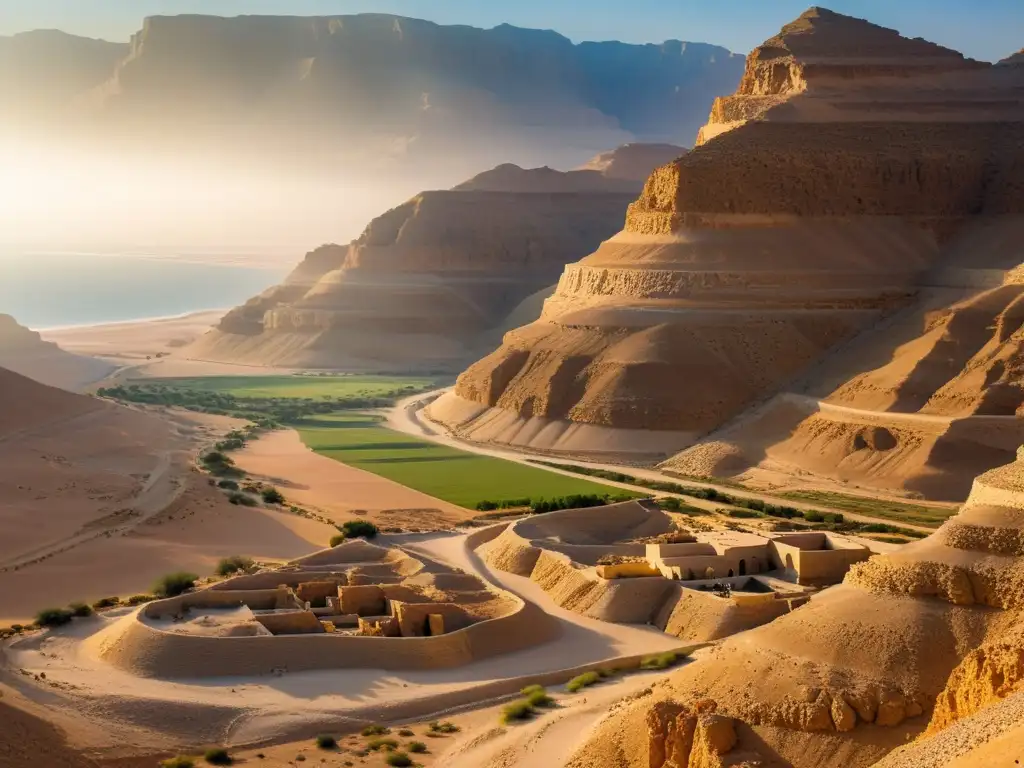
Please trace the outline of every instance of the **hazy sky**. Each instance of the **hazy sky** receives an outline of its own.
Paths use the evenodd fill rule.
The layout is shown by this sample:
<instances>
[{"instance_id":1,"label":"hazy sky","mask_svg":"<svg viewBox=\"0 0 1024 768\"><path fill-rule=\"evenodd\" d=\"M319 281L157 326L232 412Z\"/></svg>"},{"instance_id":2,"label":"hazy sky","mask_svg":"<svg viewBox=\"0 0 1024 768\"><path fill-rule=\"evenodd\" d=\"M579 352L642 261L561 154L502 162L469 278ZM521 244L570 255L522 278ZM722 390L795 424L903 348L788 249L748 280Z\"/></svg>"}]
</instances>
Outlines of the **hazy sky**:
<instances>
[{"instance_id":1,"label":"hazy sky","mask_svg":"<svg viewBox=\"0 0 1024 768\"><path fill-rule=\"evenodd\" d=\"M554 29L577 41L618 39L630 42L660 41L670 38L717 43L744 54L808 7L812 0L245 0L243 0L0 0L0 35L37 28L58 28L72 33L126 41L145 15L182 13L323 15L364 12L392 13L437 21L490 27L505 21L519 26ZM984 60L998 60L1024 47L1024 0L830 0L826 7L891 27L910 37L920 36Z\"/></svg>"}]
</instances>

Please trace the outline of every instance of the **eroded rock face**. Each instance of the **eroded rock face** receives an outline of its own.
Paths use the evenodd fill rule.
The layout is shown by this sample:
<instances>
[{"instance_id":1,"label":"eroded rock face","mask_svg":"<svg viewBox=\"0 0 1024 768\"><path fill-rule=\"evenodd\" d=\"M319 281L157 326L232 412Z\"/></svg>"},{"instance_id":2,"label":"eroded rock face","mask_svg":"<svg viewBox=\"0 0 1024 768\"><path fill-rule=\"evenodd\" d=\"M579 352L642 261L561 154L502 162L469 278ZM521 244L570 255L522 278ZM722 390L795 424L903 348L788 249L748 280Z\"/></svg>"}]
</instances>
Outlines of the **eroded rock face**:
<instances>
[{"instance_id":1,"label":"eroded rock face","mask_svg":"<svg viewBox=\"0 0 1024 768\"><path fill-rule=\"evenodd\" d=\"M625 230L578 263L569 265L538 321L507 334L500 348L462 373L454 393L432 406L431 415L463 436L558 451L549 436L582 427L608 428L606 453L636 454L634 429L673 434L680 448L796 378L828 352L912 301L925 276L967 221L1016 215L1024 186L1024 112L1010 68L980 64L941 47L824 10L813 9L751 55L738 94L718 102L699 146L682 158L655 171L628 212ZM508 425L502 434L492 427L500 421Z\"/></svg>"},{"instance_id":2,"label":"eroded rock face","mask_svg":"<svg viewBox=\"0 0 1024 768\"><path fill-rule=\"evenodd\" d=\"M214 332L199 341L188 354L208 359L290 366L384 370L456 370L478 352L483 335L500 325L529 296L553 284L566 263L589 251L618 229L631 199L638 183L593 170L564 173L545 168L528 170L503 165L449 191L426 192L373 220L360 238L347 246L327 245L312 252L284 282L229 313Z\"/></svg>"}]
</instances>

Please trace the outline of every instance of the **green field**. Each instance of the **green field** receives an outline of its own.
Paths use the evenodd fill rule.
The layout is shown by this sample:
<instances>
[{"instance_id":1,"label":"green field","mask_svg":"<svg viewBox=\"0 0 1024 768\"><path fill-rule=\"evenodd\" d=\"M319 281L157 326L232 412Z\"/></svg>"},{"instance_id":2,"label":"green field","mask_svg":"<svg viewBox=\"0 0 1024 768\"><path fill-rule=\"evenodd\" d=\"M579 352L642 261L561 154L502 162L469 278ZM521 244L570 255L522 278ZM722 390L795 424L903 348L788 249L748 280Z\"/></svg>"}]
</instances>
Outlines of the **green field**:
<instances>
[{"instance_id":1,"label":"green field","mask_svg":"<svg viewBox=\"0 0 1024 768\"><path fill-rule=\"evenodd\" d=\"M545 499L576 494L618 494L638 496L614 487L534 468L514 462L475 454L411 437L382 427L379 419L369 414L347 413L308 418L296 426L305 444L318 453L338 461L373 473L448 502L471 509L484 500L495 501L524 498Z\"/></svg>"},{"instance_id":2,"label":"green field","mask_svg":"<svg viewBox=\"0 0 1024 768\"><path fill-rule=\"evenodd\" d=\"M806 490L783 492L776 495L780 497L797 501L812 503L856 514L935 528L957 513L957 509L863 497L835 492Z\"/></svg>"},{"instance_id":3,"label":"green field","mask_svg":"<svg viewBox=\"0 0 1024 768\"><path fill-rule=\"evenodd\" d=\"M372 375L320 376L283 376L225 376L146 379L134 380L130 383L143 386L162 385L185 390L224 393L240 398L344 398L356 396L372 397L386 395L405 389L422 390L435 384L435 379L428 377L376 376Z\"/></svg>"}]
</instances>

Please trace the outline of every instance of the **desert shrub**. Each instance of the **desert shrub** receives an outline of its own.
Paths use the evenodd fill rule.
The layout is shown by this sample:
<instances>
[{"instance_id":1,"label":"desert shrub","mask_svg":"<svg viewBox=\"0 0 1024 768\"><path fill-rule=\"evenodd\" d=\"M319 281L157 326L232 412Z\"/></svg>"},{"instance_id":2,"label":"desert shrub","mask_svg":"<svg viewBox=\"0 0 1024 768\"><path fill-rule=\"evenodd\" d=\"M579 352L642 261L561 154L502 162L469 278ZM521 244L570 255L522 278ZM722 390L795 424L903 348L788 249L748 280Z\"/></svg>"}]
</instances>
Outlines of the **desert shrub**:
<instances>
[{"instance_id":1,"label":"desert shrub","mask_svg":"<svg viewBox=\"0 0 1024 768\"><path fill-rule=\"evenodd\" d=\"M71 610L60 608L49 608L39 612L36 617L36 624L41 627L58 627L70 623L74 615Z\"/></svg>"},{"instance_id":2,"label":"desert shrub","mask_svg":"<svg viewBox=\"0 0 1024 768\"><path fill-rule=\"evenodd\" d=\"M316 738L316 745L319 749L326 750L333 750L337 748L337 741L335 737L330 735L321 735Z\"/></svg>"},{"instance_id":3,"label":"desert shrub","mask_svg":"<svg viewBox=\"0 0 1024 768\"><path fill-rule=\"evenodd\" d=\"M219 562L216 571L219 576L227 576L242 571L246 571L253 567L254 562L251 558L235 555L221 559Z\"/></svg>"},{"instance_id":4,"label":"desert shrub","mask_svg":"<svg viewBox=\"0 0 1024 768\"><path fill-rule=\"evenodd\" d=\"M536 692L540 692L542 693L546 691L545 687L538 684L533 684L525 687L520 690L520 694L525 697L530 695Z\"/></svg>"},{"instance_id":5,"label":"desert shrub","mask_svg":"<svg viewBox=\"0 0 1024 768\"><path fill-rule=\"evenodd\" d=\"M388 751L396 749L400 745L398 741L392 738L375 738L366 743L366 748L372 751Z\"/></svg>"},{"instance_id":6,"label":"desert shrub","mask_svg":"<svg viewBox=\"0 0 1024 768\"><path fill-rule=\"evenodd\" d=\"M376 537L379 531L375 525L367 521L357 520L343 522L339 529L347 538L365 538L370 539Z\"/></svg>"},{"instance_id":7,"label":"desert shrub","mask_svg":"<svg viewBox=\"0 0 1024 768\"><path fill-rule=\"evenodd\" d=\"M330 547L336 547L343 543L346 539L345 534L339 534L332 536L330 540Z\"/></svg>"},{"instance_id":8,"label":"desert shrub","mask_svg":"<svg viewBox=\"0 0 1024 768\"><path fill-rule=\"evenodd\" d=\"M414 765L413 761L405 752L395 752L388 755L385 760L386 764L395 768L406 768Z\"/></svg>"},{"instance_id":9,"label":"desert shrub","mask_svg":"<svg viewBox=\"0 0 1024 768\"><path fill-rule=\"evenodd\" d=\"M592 670L581 674L573 678L567 683L566 687L569 692L575 693L582 689L599 683L603 678L600 672Z\"/></svg>"},{"instance_id":10,"label":"desert shrub","mask_svg":"<svg viewBox=\"0 0 1024 768\"><path fill-rule=\"evenodd\" d=\"M116 606L121 602L119 597L108 597L95 601L92 605L93 610L99 610Z\"/></svg>"},{"instance_id":11,"label":"desert shrub","mask_svg":"<svg viewBox=\"0 0 1024 768\"><path fill-rule=\"evenodd\" d=\"M153 590L156 595L163 597L174 597L180 595L194 587L196 582L199 578L197 574L186 572L175 572L164 576L154 585Z\"/></svg>"},{"instance_id":12,"label":"desert shrub","mask_svg":"<svg viewBox=\"0 0 1024 768\"><path fill-rule=\"evenodd\" d=\"M68 607L74 617L88 617L93 615L94 613L93 609L89 605L82 603L71 603Z\"/></svg>"},{"instance_id":13,"label":"desert shrub","mask_svg":"<svg viewBox=\"0 0 1024 768\"><path fill-rule=\"evenodd\" d=\"M498 504L493 501L486 500L480 501L476 504L476 511L490 511L494 510L498 508Z\"/></svg>"},{"instance_id":14,"label":"desert shrub","mask_svg":"<svg viewBox=\"0 0 1024 768\"><path fill-rule=\"evenodd\" d=\"M234 480L226 479L222 479L217 482L217 486L222 489L237 491L239 488L239 484Z\"/></svg>"},{"instance_id":15,"label":"desert shrub","mask_svg":"<svg viewBox=\"0 0 1024 768\"><path fill-rule=\"evenodd\" d=\"M502 708L501 721L504 725L516 721L527 720L535 714L535 709L526 699L514 701Z\"/></svg>"},{"instance_id":16,"label":"desert shrub","mask_svg":"<svg viewBox=\"0 0 1024 768\"><path fill-rule=\"evenodd\" d=\"M761 513L757 511L749 509L726 509L725 512L728 516L734 518L747 519L760 517Z\"/></svg>"},{"instance_id":17,"label":"desert shrub","mask_svg":"<svg viewBox=\"0 0 1024 768\"><path fill-rule=\"evenodd\" d=\"M129 606L135 606L153 601L157 599L155 595L139 594L129 597L126 602Z\"/></svg>"},{"instance_id":18,"label":"desert shrub","mask_svg":"<svg viewBox=\"0 0 1024 768\"><path fill-rule=\"evenodd\" d=\"M410 737L415 735L414 731L406 728L407 729L402 729L398 731L398 735L404 737Z\"/></svg>"},{"instance_id":19,"label":"desert shrub","mask_svg":"<svg viewBox=\"0 0 1024 768\"><path fill-rule=\"evenodd\" d=\"M195 768L195 762L193 758L179 755L179 756L165 760L160 763L161 768Z\"/></svg>"},{"instance_id":20,"label":"desert shrub","mask_svg":"<svg viewBox=\"0 0 1024 768\"><path fill-rule=\"evenodd\" d=\"M546 708L554 706L554 699L548 695L545 689L541 688L538 690L534 690L526 696L526 701L532 706L538 708Z\"/></svg>"},{"instance_id":21,"label":"desert shrub","mask_svg":"<svg viewBox=\"0 0 1024 768\"><path fill-rule=\"evenodd\" d=\"M379 724L375 724L366 727L360 732L363 737L391 734L390 728Z\"/></svg>"},{"instance_id":22,"label":"desert shrub","mask_svg":"<svg viewBox=\"0 0 1024 768\"><path fill-rule=\"evenodd\" d=\"M408 744L406 748L409 752L414 753L424 753L428 751L427 746L425 743L418 741L413 741Z\"/></svg>"},{"instance_id":23,"label":"desert shrub","mask_svg":"<svg viewBox=\"0 0 1024 768\"><path fill-rule=\"evenodd\" d=\"M241 492L231 492L228 496L229 502L236 505L240 505L250 507L256 506L256 501L246 494Z\"/></svg>"},{"instance_id":24,"label":"desert shrub","mask_svg":"<svg viewBox=\"0 0 1024 768\"><path fill-rule=\"evenodd\" d=\"M234 762L227 751L222 748L216 748L207 751L204 755L204 759L208 764L215 765L230 765Z\"/></svg>"},{"instance_id":25,"label":"desert shrub","mask_svg":"<svg viewBox=\"0 0 1024 768\"><path fill-rule=\"evenodd\" d=\"M843 513L827 513L823 516L824 518L824 522L834 524L843 524L845 519Z\"/></svg>"},{"instance_id":26,"label":"desert shrub","mask_svg":"<svg viewBox=\"0 0 1024 768\"><path fill-rule=\"evenodd\" d=\"M431 733L449 734L461 731L460 727L449 721L434 721L429 724L429 729Z\"/></svg>"},{"instance_id":27,"label":"desert shrub","mask_svg":"<svg viewBox=\"0 0 1024 768\"><path fill-rule=\"evenodd\" d=\"M666 652L644 657L641 661L640 668L650 670L664 670L676 664L680 657L674 652Z\"/></svg>"},{"instance_id":28,"label":"desert shrub","mask_svg":"<svg viewBox=\"0 0 1024 768\"><path fill-rule=\"evenodd\" d=\"M285 497L281 494L279 490L273 487L263 488L261 492L261 497L265 503L277 505L284 503Z\"/></svg>"},{"instance_id":29,"label":"desert shrub","mask_svg":"<svg viewBox=\"0 0 1024 768\"><path fill-rule=\"evenodd\" d=\"M804 519L809 522L816 523L825 522L825 516L820 512L814 510L810 510L803 513Z\"/></svg>"}]
</instances>

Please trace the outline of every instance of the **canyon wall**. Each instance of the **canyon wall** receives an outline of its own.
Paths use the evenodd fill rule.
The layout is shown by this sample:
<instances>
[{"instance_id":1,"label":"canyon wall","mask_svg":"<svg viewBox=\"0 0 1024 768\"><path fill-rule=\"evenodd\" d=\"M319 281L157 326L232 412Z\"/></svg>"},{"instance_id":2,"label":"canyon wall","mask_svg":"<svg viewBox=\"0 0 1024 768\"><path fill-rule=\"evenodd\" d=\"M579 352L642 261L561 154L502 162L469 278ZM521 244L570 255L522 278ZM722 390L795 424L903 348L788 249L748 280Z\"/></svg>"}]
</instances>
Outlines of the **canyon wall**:
<instances>
[{"instance_id":1,"label":"canyon wall","mask_svg":"<svg viewBox=\"0 0 1024 768\"><path fill-rule=\"evenodd\" d=\"M937 266L993 240L992 232L1013 226L1024 181L1024 115L1015 68L980 64L947 49L821 9L813 9L751 54L738 93L717 103L697 148L654 173L628 212L624 230L580 262L568 266L538 321L507 333L500 347L462 373L454 392L432 406L429 414L460 436L540 450L649 461L666 458L809 373L817 364L884 320L910 310ZM590 451L568 437L581 429L600 429L601 440Z\"/></svg>"}]
</instances>

